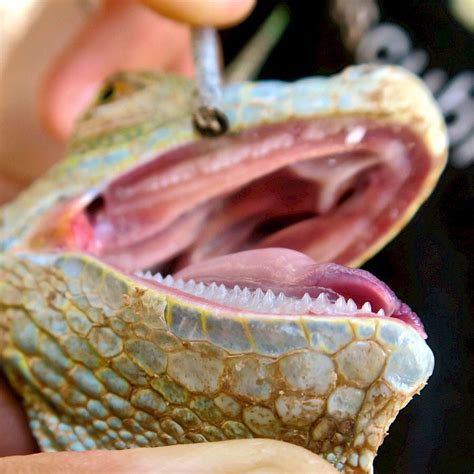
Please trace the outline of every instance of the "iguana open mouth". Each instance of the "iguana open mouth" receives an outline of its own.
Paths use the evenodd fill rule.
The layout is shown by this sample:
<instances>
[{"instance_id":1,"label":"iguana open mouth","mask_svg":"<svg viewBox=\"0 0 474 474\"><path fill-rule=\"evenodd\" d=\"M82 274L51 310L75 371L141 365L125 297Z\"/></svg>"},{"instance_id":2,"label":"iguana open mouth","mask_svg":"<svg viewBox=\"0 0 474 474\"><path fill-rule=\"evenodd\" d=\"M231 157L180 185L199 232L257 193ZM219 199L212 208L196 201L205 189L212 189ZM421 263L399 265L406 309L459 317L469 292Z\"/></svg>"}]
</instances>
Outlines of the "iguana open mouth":
<instances>
[{"instance_id":1,"label":"iguana open mouth","mask_svg":"<svg viewBox=\"0 0 474 474\"><path fill-rule=\"evenodd\" d=\"M413 326L426 338L421 321L406 305L402 305L387 287L367 273L320 262L352 263L368 252L393 229L397 229L420 190L430 169L429 154L419 139L406 128L399 126L382 126L378 122L340 118L317 120L292 120L284 124L266 125L220 139L202 141L167 152L113 180L77 213L71 216L72 237L70 246L88 252L129 273L149 268L164 274L192 265L178 273L178 277L202 283L224 285L218 289L154 279L154 284L164 284L208 302L264 313L379 315L398 318ZM263 249L226 258L222 255L249 249ZM308 255L285 251L287 247ZM266 268L266 278L262 274L260 268Z\"/></svg>"}]
</instances>

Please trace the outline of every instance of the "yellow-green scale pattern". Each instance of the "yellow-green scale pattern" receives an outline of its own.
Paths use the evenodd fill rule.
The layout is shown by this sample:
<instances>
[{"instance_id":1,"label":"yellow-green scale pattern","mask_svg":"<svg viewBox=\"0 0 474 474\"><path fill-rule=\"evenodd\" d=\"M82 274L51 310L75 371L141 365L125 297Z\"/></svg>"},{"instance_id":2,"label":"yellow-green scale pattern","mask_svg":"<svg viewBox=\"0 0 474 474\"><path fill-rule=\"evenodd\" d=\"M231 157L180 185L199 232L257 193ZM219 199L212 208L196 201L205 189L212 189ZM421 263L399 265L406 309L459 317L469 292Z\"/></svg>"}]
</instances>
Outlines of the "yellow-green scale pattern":
<instances>
[{"instance_id":1,"label":"yellow-green scale pattern","mask_svg":"<svg viewBox=\"0 0 474 474\"><path fill-rule=\"evenodd\" d=\"M298 444L321 454L338 468L348 472L367 472L390 424L400 409L422 388L433 369L433 353L415 331L390 318L308 317L262 316L249 314L213 314L200 307L138 284L94 260L79 256L31 258L26 255L15 259L3 258L0 262L0 307L6 316L1 323L4 368L15 387L23 395L33 430L43 450L117 449L257 437L275 438Z\"/></svg>"}]
</instances>

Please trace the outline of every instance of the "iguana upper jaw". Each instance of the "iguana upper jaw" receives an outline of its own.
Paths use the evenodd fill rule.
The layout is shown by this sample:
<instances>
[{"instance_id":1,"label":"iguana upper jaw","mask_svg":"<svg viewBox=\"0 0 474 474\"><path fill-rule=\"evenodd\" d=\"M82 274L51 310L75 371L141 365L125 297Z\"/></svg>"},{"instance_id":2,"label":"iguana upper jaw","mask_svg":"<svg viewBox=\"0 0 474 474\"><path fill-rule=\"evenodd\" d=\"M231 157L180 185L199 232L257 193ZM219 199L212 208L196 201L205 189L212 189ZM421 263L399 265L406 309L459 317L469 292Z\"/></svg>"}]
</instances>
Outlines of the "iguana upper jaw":
<instances>
[{"instance_id":1,"label":"iguana upper jaw","mask_svg":"<svg viewBox=\"0 0 474 474\"><path fill-rule=\"evenodd\" d=\"M74 218L71 245L128 271L168 267L173 259L171 270L216 256L252 248L283 247L299 250L319 262L356 263L371 253L402 226L419 196L431 165L430 157L422 142L406 128L381 124L376 121L339 118L312 120L291 120L283 124L265 125L215 140L204 140L171 150L113 180Z\"/></svg>"}]
</instances>

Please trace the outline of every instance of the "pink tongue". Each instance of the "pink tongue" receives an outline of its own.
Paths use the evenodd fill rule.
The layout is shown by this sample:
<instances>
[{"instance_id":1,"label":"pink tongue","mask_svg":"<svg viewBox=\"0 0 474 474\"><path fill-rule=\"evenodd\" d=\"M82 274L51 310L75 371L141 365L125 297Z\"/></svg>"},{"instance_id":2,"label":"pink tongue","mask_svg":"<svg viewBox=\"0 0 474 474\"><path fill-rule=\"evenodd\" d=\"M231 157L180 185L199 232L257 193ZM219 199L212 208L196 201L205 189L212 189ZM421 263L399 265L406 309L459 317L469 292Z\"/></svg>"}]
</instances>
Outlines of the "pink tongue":
<instances>
[{"instance_id":1,"label":"pink tongue","mask_svg":"<svg viewBox=\"0 0 474 474\"><path fill-rule=\"evenodd\" d=\"M382 308L387 316L391 316L397 311L401 304L392 291L382 282L366 271L358 269L354 269L331 263L320 264L304 254L293 250L278 248L267 248L241 252L219 257L188 266L174 276L186 280L193 279L200 282L208 283L215 282L230 287L237 285L251 289L260 288L264 290L270 289L277 293L282 292L288 296L302 297L307 291L314 298L324 291L334 296L341 295L347 299L351 298L360 306L367 301L371 303L374 313Z\"/></svg>"}]
</instances>

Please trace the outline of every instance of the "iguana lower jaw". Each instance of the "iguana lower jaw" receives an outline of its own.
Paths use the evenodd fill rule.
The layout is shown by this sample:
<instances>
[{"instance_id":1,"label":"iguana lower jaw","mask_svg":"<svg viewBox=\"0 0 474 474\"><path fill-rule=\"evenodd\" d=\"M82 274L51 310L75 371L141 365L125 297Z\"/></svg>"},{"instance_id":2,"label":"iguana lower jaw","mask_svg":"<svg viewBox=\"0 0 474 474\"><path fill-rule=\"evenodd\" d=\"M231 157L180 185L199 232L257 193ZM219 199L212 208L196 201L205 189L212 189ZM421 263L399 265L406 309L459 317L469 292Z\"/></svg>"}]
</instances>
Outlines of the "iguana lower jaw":
<instances>
[{"instance_id":1,"label":"iguana lower jaw","mask_svg":"<svg viewBox=\"0 0 474 474\"><path fill-rule=\"evenodd\" d=\"M335 264L320 264L303 254L291 250L274 248L247 251L216 258L186 267L174 276L139 272L135 274L143 283L152 288L171 295L199 308L203 311L219 312L225 310L237 313L244 311L263 315L282 314L312 317L325 316L344 316L353 318L366 317L390 317L399 320L415 329L422 337L427 338L423 326L418 316L402 303L388 287L368 272L357 269L352 269Z\"/></svg>"}]
</instances>

